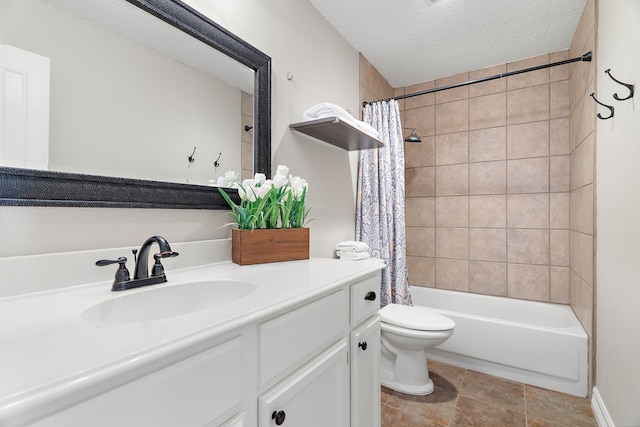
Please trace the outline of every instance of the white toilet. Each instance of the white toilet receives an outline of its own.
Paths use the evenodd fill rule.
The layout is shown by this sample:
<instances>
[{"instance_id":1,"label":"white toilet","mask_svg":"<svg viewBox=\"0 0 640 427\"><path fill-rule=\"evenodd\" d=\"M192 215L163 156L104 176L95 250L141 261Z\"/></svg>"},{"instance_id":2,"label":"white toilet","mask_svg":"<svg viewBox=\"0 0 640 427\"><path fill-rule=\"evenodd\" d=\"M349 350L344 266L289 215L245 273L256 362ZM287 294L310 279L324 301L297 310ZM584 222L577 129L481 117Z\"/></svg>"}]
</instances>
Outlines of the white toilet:
<instances>
[{"instance_id":1,"label":"white toilet","mask_svg":"<svg viewBox=\"0 0 640 427\"><path fill-rule=\"evenodd\" d=\"M452 335L455 325L454 321L427 308L393 304L389 304L380 310L381 326L381 381L382 385L402 393L417 395L426 395L432 393L434 389L433 381L429 378L425 350L443 343Z\"/></svg>"}]
</instances>

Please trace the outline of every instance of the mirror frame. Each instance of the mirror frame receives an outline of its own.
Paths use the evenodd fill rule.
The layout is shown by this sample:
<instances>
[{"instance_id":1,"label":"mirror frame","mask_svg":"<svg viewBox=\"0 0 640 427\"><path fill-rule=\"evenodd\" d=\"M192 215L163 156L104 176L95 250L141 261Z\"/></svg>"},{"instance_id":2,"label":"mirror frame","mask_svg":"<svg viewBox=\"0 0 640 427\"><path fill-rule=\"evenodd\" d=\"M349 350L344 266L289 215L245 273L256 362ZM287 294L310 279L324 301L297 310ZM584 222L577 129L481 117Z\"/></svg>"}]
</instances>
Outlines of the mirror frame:
<instances>
[{"instance_id":1,"label":"mirror frame","mask_svg":"<svg viewBox=\"0 0 640 427\"><path fill-rule=\"evenodd\" d=\"M182 209L230 209L216 187L61 172L7 167L0 166L0 206L48 206ZM125 0L151 14L248 67L254 71L254 172L260 172L269 177L271 173L271 58L243 40L179 0ZM228 193L237 201L237 190L228 189Z\"/></svg>"}]
</instances>

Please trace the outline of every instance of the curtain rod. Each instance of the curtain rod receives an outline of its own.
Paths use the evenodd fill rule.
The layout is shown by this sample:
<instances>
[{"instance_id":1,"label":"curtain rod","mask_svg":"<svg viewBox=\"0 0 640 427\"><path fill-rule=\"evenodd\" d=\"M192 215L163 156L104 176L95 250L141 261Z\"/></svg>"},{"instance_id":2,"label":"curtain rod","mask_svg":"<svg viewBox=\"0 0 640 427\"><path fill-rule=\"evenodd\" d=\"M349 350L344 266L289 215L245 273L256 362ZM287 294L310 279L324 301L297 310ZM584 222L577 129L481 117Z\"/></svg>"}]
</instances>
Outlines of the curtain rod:
<instances>
[{"instance_id":1,"label":"curtain rod","mask_svg":"<svg viewBox=\"0 0 640 427\"><path fill-rule=\"evenodd\" d=\"M374 102L385 101L389 101L393 99L398 100L427 94L455 88L493 80L519 74L548 68L580 61L589 62L592 60L592 52L590 51L581 56L570 59L520 70L513 71L496 75L463 82L426 90L409 94L401 95L391 98L383 99L376 101L367 101L363 102L363 107Z\"/></svg>"}]
</instances>

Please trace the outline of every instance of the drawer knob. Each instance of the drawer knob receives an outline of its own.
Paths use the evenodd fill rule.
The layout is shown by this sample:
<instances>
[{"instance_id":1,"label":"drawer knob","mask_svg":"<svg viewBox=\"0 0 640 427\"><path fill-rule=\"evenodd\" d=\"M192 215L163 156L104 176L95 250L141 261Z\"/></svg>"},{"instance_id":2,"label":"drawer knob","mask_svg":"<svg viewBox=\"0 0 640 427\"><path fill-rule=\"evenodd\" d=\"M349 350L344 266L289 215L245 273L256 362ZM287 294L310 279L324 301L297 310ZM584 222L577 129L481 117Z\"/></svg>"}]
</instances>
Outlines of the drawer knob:
<instances>
[{"instance_id":1,"label":"drawer knob","mask_svg":"<svg viewBox=\"0 0 640 427\"><path fill-rule=\"evenodd\" d=\"M366 351L367 347L367 342L362 342L357 345L361 348L362 348L363 351Z\"/></svg>"},{"instance_id":2,"label":"drawer knob","mask_svg":"<svg viewBox=\"0 0 640 427\"><path fill-rule=\"evenodd\" d=\"M376 299L376 293L372 291L371 291L367 293L364 299L368 301L375 301Z\"/></svg>"},{"instance_id":3,"label":"drawer knob","mask_svg":"<svg viewBox=\"0 0 640 427\"><path fill-rule=\"evenodd\" d=\"M272 419L275 420L275 424L277 425L281 425L284 423L285 417L285 412L281 410L279 411L274 411L272 414Z\"/></svg>"}]
</instances>

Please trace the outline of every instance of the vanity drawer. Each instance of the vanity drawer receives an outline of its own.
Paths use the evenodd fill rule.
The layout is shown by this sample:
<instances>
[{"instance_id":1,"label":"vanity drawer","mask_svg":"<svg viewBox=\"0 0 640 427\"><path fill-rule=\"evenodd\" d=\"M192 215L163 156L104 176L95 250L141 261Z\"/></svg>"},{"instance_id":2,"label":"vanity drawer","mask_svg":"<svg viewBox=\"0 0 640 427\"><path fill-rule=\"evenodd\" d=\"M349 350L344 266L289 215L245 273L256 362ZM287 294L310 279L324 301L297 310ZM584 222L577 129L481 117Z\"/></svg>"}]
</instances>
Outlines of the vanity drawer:
<instances>
[{"instance_id":1,"label":"vanity drawer","mask_svg":"<svg viewBox=\"0 0 640 427\"><path fill-rule=\"evenodd\" d=\"M351 326L355 326L372 314L378 311L380 307L380 301L381 275L377 274L352 285L350 290L351 296Z\"/></svg>"},{"instance_id":2,"label":"vanity drawer","mask_svg":"<svg viewBox=\"0 0 640 427\"><path fill-rule=\"evenodd\" d=\"M260 325L258 330L259 338L259 371L260 385L263 386L281 374L286 374L296 369L334 342L341 335L345 333L348 323L348 299L345 289L337 292Z\"/></svg>"}]
</instances>

